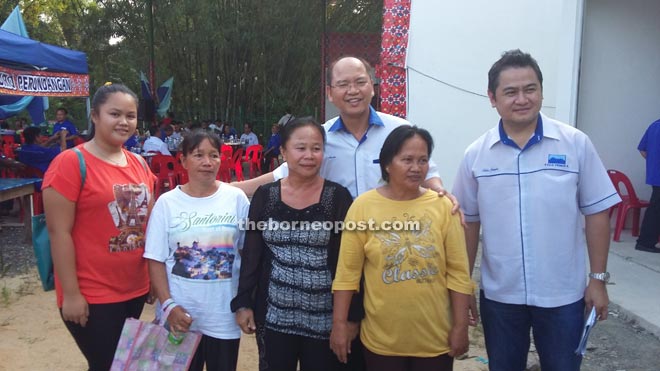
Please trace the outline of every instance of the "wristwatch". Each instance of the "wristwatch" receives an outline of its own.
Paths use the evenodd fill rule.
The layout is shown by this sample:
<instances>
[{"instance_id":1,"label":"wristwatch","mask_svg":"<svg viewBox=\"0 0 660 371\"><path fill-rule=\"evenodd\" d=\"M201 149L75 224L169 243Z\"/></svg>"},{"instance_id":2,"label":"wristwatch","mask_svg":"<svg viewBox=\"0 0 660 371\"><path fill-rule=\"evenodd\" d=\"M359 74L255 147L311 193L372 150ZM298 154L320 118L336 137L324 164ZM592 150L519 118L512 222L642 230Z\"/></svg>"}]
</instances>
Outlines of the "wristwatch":
<instances>
[{"instance_id":1,"label":"wristwatch","mask_svg":"<svg viewBox=\"0 0 660 371\"><path fill-rule=\"evenodd\" d=\"M605 272L603 273L589 273L588 277L594 279L608 283L610 278L610 274L609 272Z\"/></svg>"}]
</instances>

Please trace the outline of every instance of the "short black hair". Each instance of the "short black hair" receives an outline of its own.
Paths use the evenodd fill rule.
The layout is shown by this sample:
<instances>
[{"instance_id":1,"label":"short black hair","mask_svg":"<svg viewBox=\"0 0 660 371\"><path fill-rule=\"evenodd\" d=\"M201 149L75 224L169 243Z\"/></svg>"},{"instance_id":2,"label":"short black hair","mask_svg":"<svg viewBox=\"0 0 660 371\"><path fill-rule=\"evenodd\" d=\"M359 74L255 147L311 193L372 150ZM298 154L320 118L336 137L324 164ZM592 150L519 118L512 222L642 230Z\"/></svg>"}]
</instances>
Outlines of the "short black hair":
<instances>
[{"instance_id":1,"label":"short black hair","mask_svg":"<svg viewBox=\"0 0 660 371\"><path fill-rule=\"evenodd\" d=\"M320 125L316 119L310 116L303 117L297 118L292 121L285 126L283 128L280 132L281 144L282 147L286 147L286 144L289 140L293 132L299 128L303 127L308 126L312 127L319 131L319 132L322 137L323 144L325 145L326 141L325 129Z\"/></svg>"},{"instance_id":2,"label":"short black hair","mask_svg":"<svg viewBox=\"0 0 660 371\"><path fill-rule=\"evenodd\" d=\"M41 129L35 126L31 126L26 128L23 130L23 135L26 144L34 144L41 133Z\"/></svg>"},{"instance_id":3,"label":"short black hair","mask_svg":"<svg viewBox=\"0 0 660 371\"><path fill-rule=\"evenodd\" d=\"M488 73L488 91L494 95L499 84L499 78L502 71L508 68L516 67L518 68L531 67L534 71L538 79L542 90L543 82L542 72L536 60L528 53L524 53L519 48L514 50L510 50L503 53L500 59L493 64Z\"/></svg>"},{"instance_id":4,"label":"short black hair","mask_svg":"<svg viewBox=\"0 0 660 371\"><path fill-rule=\"evenodd\" d=\"M68 110L67 109L63 107L60 107L56 109L56 113L58 111L62 111L66 114L68 114Z\"/></svg>"},{"instance_id":5,"label":"short black hair","mask_svg":"<svg viewBox=\"0 0 660 371\"><path fill-rule=\"evenodd\" d=\"M220 151L221 145L221 141L219 137L215 133L201 129L195 129L195 130L184 135L180 147L183 155L186 156L190 154L199 147L202 142L207 138L212 145L212 146Z\"/></svg>"},{"instance_id":6,"label":"short black hair","mask_svg":"<svg viewBox=\"0 0 660 371\"><path fill-rule=\"evenodd\" d=\"M379 158L379 162L381 170L381 175L384 181L389 181L389 175L385 168L391 163L393 159L401 150L406 140L410 139L416 135L421 137L427 144L428 157L430 158L434 145L432 137L428 131L417 126L401 125L392 131L385 140L380 152Z\"/></svg>"}]
</instances>

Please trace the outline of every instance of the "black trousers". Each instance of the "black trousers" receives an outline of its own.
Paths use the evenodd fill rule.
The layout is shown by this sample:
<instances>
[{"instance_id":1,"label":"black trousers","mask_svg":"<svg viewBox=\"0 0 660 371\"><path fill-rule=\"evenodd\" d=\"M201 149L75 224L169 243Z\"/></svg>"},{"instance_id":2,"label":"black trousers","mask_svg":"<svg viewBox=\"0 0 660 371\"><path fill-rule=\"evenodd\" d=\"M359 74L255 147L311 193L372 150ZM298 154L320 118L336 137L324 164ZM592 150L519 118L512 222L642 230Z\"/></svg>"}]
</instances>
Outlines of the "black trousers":
<instances>
[{"instance_id":1,"label":"black trousers","mask_svg":"<svg viewBox=\"0 0 660 371\"><path fill-rule=\"evenodd\" d=\"M240 339L219 339L203 335L197 350L191 361L189 371L202 371L206 365L206 371L236 371L239 350Z\"/></svg>"},{"instance_id":2,"label":"black trousers","mask_svg":"<svg viewBox=\"0 0 660 371\"><path fill-rule=\"evenodd\" d=\"M258 326L256 337L259 350L259 370L278 371L361 371L365 369L362 351L362 345L358 338L353 342L348 364L341 364L330 348L328 340L315 339L303 336L286 334ZM301 368L296 368L299 362Z\"/></svg>"},{"instance_id":3,"label":"black trousers","mask_svg":"<svg viewBox=\"0 0 660 371\"><path fill-rule=\"evenodd\" d=\"M660 186L653 186L652 195L650 200L650 204L646 210L642 223L639 237L637 243L647 247L653 247L657 244L660 233Z\"/></svg>"},{"instance_id":4,"label":"black trousers","mask_svg":"<svg viewBox=\"0 0 660 371\"><path fill-rule=\"evenodd\" d=\"M143 309L147 295L145 295L123 302L103 304L89 304L89 317L85 327L69 321L63 321L86 359L90 371L106 371L110 369L125 320L129 318L139 318Z\"/></svg>"}]
</instances>

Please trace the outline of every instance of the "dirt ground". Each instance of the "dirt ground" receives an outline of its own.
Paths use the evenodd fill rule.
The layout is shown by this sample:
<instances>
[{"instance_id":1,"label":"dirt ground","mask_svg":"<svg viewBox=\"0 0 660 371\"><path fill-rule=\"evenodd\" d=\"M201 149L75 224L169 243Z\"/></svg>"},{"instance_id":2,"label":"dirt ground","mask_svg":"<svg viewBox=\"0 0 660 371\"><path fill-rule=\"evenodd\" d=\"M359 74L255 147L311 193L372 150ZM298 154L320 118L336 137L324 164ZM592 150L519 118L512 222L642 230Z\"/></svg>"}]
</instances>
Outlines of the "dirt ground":
<instances>
[{"instance_id":1,"label":"dirt ground","mask_svg":"<svg viewBox=\"0 0 660 371\"><path fill-rule=\"evenodd\" d=\"M0 361L0 370L85 370L86 363L61 321L55 306L54 292L43 292L37 280L36 271L11 277L0 278ZM646 370L660 370L657 359L660 341L634 323L624 319L616 309L611 309L610 320L598 324L593 331L582 369L587 371ZM455 362L455 370L476 371L487 370L487 357L484 349L481 328L471 329L471 348L466 358ZM257 370L257 354L254 336L244 336L241 343L238 370L243 371ZM530 351L529 370L538 370L536 353ZM149 320L153 319L153 306L146 306L142 319Z\"/></svg>"},{"instance_id":2,"label":"dirt ground","mask_svg":"<svg viewBox=\"0 0 660 371\"><path fill-rule=\"evenodd\" d=\"M31 246L22 242L22 228L4 227L0 232L0 371L29 370L86 370L86 363L74 342L62 323L56 308L54 291L44 292L41 288L34 265L34 257ZM586 371L611 371L660 370L657 353L660 348L660 340L644 330L634 322L627 319L613 304L610 309L610 319L599 323L593 330L582 368ZM470 329L470 351L463 359L455 361L454 369L458 371L479 371L488 369L481 327ZM257 352L254 336L244 336L241 341L238 371L257 371ZM528 361L528 370L539 370L537 356L532 345ZM142 320L153 320L153 306L146 305Z\"/></svg>"}]
</instances>

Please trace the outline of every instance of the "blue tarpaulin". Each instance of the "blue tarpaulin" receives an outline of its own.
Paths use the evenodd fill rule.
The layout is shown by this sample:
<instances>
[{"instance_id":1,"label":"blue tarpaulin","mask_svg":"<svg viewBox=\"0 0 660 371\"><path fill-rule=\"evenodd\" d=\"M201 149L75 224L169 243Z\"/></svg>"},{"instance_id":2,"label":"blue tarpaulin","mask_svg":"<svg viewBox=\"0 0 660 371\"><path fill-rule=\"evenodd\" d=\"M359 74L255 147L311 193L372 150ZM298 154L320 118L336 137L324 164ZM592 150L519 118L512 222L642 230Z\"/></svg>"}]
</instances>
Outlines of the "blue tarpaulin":
<instances>
[{"instance_id":1,"label":"blue tarpaulin","mask_svg":"<svg viewBox=\"0 0 660 371\"><path fill-rule=\"evenodd\" d=\"M0 30L0 64L13 68L21 68L43 70L47 70L53 72L60 72L82 74L88 74L88 67L85 53L47 44L14 34L8 31Z\"/></svg>"}]
</instances>

